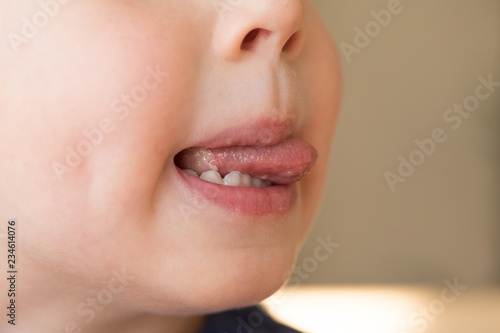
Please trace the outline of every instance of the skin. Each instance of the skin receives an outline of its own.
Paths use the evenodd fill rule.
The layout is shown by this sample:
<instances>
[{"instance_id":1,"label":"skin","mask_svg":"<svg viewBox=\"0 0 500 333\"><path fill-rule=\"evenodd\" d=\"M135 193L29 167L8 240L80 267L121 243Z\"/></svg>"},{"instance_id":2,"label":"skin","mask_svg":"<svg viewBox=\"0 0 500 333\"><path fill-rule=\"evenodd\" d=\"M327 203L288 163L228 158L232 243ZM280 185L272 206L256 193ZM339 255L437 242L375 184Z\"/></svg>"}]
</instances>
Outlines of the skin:
<instances>
[{"instance_id":1,"label":"skin","mask_svg":"<svg viewBox=\"0 0 500 333\"><path fill-rule=\"evenodd\" d=\"M37 34L14 47L7 37L0 43L0 157L0 217L18 219L18 271L23 273L17 285L22 314L15 329L1 320L1 332L64 332L67 324L74 321L83 332L195 332L203 322L203 315L230 308L255 304L275 292L286 281L298 250L309 228L322 194L340 93L340 73L334 46L311 5L298 0L245 0L229 2L229 10L217 10L218 0L78 0L61 6L59 11ZM306 140L318 150L319 158L311 173L298 184L298 203L288 215L253 218L232 213L193 196L174 181L176 171L173 162L175 154L222 131L267 117L279 121L293 121L294 136ZM39 8L35 0L0 1L0 36L8 36L9 31L21 35L22 17L30 18ZM55 165L64 165L68 146L75 149L85 138L83 130L97 129L104 119L108 131L77 166L62 174L55 171ZM111 303L95 311L95 317L75 315L75 310L108 286L115 276L124 272L128 283L114 289ZM161 69L161 82L140 102L123 98L142 83L149 69ZM272 102L293 91L294 104L281 110L272 107ZM129 112L113 112L112 103L121 97L130 105ZM257 37L241 48L245 36L255 28L261 29ZM295 32L297 37L283 50L283 46ZM3 291L1 305L9 302ZM3 278L0 290L9 289Z\"/></svg>"}]
</instances>

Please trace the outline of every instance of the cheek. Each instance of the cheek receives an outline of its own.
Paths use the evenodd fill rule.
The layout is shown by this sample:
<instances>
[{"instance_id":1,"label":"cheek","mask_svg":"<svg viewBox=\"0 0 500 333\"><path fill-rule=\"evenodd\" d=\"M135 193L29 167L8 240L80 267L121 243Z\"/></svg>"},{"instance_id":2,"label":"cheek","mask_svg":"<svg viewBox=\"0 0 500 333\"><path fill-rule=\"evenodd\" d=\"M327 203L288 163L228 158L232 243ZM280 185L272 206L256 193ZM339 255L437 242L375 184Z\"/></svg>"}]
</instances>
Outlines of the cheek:
<instances>
[{"instance_id":1,"label":"cheek","mask_svg":"<svg viewBox=\"0 0 500 333\"><path fill-rule=\"evenodd\" d=\"M1 127L7 140L0 144L2 156L9 156L11 162L9 169L0 167L0 172L10 179L9 187L16 189L9 201L28 220L33 221L27 235L42 242L59 239L71 248L77 243L95 242L116 229L116 225L126 219L147 214L149 196L153 193L164 162L173 153L172 149L180 139L188 119L189 99L194 71L188 45L155 26L130 26L130 13L117 13L121 20L107 24L109 17L103 17L103 22L95 21L91 27L71 12L62 14L53 25L24 49L22 54L3 75L2 81L7 82L0 96L4 108ZM87 8L83 8L79 15L85 17ZM6 141L19 143L15 148Z\"/></svg>"},{"instance_id":2,"label":"cheek","mask_svg":"<svg viewBox=\"0 0 500 333\"><path fill-rule=\"evenodd\" d=\"M338 112L341 96L341 77L340 62L334 45L327 31L317 23L311 31L315 32L309 37L304 55L308 60L303 62L311 65L302 69L303 76L309 78L302 81L309 83L304 89L309 97L308 114L306 123L302 135L318 149L318 159L315 166L303 181L301 185L304 200L303 221L312 221L324 188L335 126L338 116ZM304 225L303 234L307 231L308 225Z\"/></svg>"}]
</instances>

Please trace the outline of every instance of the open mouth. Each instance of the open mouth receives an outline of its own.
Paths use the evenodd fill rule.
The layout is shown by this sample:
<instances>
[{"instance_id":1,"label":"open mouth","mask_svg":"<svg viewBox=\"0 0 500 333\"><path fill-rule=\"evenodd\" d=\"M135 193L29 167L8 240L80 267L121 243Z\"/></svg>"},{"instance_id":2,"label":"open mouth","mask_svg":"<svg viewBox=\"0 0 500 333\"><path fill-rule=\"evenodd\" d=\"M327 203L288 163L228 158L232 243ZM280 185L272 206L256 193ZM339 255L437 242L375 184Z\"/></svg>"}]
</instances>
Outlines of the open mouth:
<instances>
[{"instance_id":1,"label":"open mouth","mask_svg":"<svg viewBox=\"0 0 500 333\"><path fill-rule=\"evenodd\" d=\"M313 166L317 158L317 151L306 142L298 139L290 138L273 146L236 146L217 148L188 148L176 155L174 161L178 168L191 175L205 181L223 186L238 187L250 187L263 189L277 185L288 185L299 181L308 173Z\"/></svg>"}]
</instances>

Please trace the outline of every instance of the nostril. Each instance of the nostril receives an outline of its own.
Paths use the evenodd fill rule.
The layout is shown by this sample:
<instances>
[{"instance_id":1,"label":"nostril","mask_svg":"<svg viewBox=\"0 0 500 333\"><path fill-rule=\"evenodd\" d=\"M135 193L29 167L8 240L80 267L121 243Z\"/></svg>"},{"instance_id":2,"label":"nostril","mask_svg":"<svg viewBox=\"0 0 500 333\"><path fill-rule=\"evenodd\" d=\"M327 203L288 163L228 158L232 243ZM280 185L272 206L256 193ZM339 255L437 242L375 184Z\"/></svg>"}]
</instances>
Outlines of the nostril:
<instances>
[{"instance_id":1,"label":"nostril","mask_svg":"<svg viewBox=\"0 0 500 333\"><path fill-rule=\"evenodd\" d=\"M292 49L298 38L298 33L296 32L289 38L285 44L282 49L282 52L286 52Z\"/></svg>"},{"instance_id":2,"label":"nostril","mask_svg":"<svg viewBox=\"0 0 500 333\"><path fill-rule=\"evenodd\" d=\"M260 28L256 28L247 33L240 45L240 49L244 51L252 51L258 48L258 44L262 43L272 35L271 31ZM302 32L298 31L290 36L282 46L280 51L292 57L300 48L299 44L301 44L302 36ZM283 39L279 41L283 43ZM279 40L276 38L276 42Z\"/></svg>"},{"instance_id":3,"label":"nostril","mask_svg":"<svg viewBox=\"0 0 500 333\"><path fill-rule=\"evenodd\" d=\"M254 29L248 33L245 37L241 45L241 49L244 50L250 50L252 47L260 32L260 29Z\"/></svg>"}]
</instances>

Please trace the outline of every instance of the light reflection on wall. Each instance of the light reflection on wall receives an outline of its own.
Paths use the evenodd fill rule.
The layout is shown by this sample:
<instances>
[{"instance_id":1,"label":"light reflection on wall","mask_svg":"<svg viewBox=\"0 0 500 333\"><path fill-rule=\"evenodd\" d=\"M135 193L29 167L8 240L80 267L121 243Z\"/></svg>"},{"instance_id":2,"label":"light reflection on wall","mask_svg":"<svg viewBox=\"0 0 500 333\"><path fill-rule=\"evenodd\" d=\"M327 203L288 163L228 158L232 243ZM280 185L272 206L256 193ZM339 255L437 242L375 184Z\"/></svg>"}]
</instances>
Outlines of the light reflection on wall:
<instances>
[{"instance_id":1,"label":"light reflection on wall","mask_svg":"<svg viewBox=\"0 0 500 333\"><path fill-rule=\"evenodd\" d=\"M314 333L434 333L456 333L469 332L496 333L500 332L500 288L486 288L478 289L471 287L455 298L449 290L447 296L450 302L442 301L444 287L400 286L353 286L349 287L302 287L291 290L284 289L265 301L264 306L275 318L303 332Z\"/></svg>"}]
</instances>

